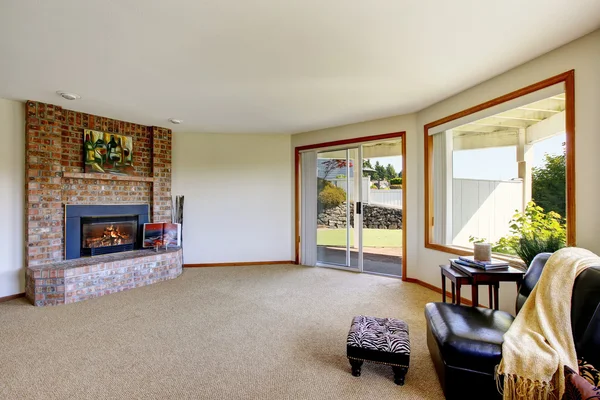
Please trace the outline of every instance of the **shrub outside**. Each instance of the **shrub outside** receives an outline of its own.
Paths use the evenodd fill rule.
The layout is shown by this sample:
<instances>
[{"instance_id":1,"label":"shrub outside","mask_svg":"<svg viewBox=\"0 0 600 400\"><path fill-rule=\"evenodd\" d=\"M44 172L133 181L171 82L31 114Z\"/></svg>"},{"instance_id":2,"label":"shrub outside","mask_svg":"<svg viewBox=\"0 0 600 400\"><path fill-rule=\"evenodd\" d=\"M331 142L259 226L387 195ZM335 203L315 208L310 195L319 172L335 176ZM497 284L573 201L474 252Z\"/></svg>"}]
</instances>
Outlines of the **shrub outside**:
<instances>
[{"instance_id":1,"label":"shrub outside","mask_svg":"<svg viewBox=\"0 0 600 400\"><path fill-rule=\"evenodd\" d=\"M341 188L329 186L325 186L318 196L319 203L326 209L336 207L342 204L346 199L346 192Z\"/></svg>"}]
</instances>

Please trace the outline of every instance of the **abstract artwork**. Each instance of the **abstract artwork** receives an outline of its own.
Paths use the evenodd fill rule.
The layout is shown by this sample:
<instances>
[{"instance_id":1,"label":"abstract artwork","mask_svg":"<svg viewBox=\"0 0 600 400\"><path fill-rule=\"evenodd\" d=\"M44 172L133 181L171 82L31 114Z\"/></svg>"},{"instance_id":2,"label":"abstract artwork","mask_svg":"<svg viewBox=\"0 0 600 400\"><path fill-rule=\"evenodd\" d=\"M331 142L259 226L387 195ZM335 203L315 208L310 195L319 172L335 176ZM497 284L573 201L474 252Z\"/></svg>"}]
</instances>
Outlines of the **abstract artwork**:
<instances>
[{"instance_id":1,"label":"abstract artwork","mask_svg":"<svg viewBox=\"0 0 600 400\"><path fill-rule=\"evenodd\" d=\"M85 172L111 173L125 175L134 175L133 156L133 141L131 137L112 133L102 132L86 129L84 132L84 158Z\"/></svg>"}]
</instances>

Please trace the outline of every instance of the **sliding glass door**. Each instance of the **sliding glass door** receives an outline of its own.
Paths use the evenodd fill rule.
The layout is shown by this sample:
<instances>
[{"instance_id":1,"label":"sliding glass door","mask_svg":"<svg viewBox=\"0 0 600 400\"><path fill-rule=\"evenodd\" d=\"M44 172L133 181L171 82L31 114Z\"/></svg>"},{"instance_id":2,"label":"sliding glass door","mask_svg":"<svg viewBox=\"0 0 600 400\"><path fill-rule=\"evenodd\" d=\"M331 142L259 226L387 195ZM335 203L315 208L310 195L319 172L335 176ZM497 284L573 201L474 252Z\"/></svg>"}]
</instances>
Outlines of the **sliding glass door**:
<instances>
[{"instance_id":1,"label":"sliding glass door","mask_svg":"<svg viewBox=\"0 0 600 400\"><path fill-rule=\"evenodd\" d=\"M302 224L301 245L302 263L306 265L317 265L392 276L402 276L403 254L403 179L403 147L402 138L369 142L351 147L322 148L302 153Z\"/></svg>"},{"instance_id":2,"label":"sliding glass door","mask_svg":"<svg viewBox=\"0 0 600 400\"><path fill-rule=\"evenodd\" d=\"M402 276L403 211L402 146L402 141L397 139L389 141L366 144L362 146L364 176L368 176L369 181L368 188L364 191L362 220L363 224L363 271L372 273L395 276Z\"/></svg>"},{"instance_id":3,"label":"sliding glass door","mask_svg":"<svg viewBox=\"0 0 600 400\"><path fill-rule=\"evenodd\" d=\"M361 149L356 147L337 150L317 152L317 263L356 270L360 270L361 261L360 212L356 206L360 207L361 185L362 167L359 153Z\"/></svg>"}]
</instances>

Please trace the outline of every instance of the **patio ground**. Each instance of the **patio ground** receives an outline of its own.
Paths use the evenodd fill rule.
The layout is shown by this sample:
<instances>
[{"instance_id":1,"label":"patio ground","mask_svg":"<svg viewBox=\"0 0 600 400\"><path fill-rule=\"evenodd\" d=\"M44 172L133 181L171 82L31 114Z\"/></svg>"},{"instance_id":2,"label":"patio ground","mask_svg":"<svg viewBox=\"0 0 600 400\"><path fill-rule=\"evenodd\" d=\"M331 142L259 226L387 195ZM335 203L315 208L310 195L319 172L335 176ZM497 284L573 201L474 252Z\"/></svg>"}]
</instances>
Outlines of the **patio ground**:
<instances>
[{"instance_id":1,"label":"patio ground","mask_svg":"<svg viewBox=\"0 0 600 400\"><path fill-rule=\"evenodd\" d=\"M363 247L371 247L376 248L380 247L385 248L402 248L402 230L380 229L363 229ZM317 231L317 244L325 246L346 246L346 229L339 229L319 228ZM350 240L350 245L354 245L354 236L351 231Z\"/></svg>"},{"instance_id":2,"label":"patio ground","mask_svg":"<svg viewBox=\"0 0 600 400\"><path fill-rule=\"evenodd\" d=\"M402 260L402 230L374 229L363 229L363 249L364 271L399 276L401 276ZM318 261L336 264L346 264L346 259L345 249L346 245L346 229L335 229L321 228L317 230ZM351 265L357 265L358 249L350 248ZM350 242L351 246L354 245L354 239L351 233Z\"/></svg>"}]
</instances>

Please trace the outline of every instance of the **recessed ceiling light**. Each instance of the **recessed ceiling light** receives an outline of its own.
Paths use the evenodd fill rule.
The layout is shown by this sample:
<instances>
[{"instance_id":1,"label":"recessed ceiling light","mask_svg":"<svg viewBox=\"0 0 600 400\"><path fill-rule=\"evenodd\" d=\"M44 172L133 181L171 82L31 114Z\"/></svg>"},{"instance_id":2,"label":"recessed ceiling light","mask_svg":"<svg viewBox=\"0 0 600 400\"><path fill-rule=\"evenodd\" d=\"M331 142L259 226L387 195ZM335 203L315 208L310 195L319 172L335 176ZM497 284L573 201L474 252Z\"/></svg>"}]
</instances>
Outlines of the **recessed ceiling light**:
<instances>
[{"instance_id":1,"label":"recessed ceiling light","mask_svg":"<svg viewBox=\"0 0 600 400\"><path fill-rule=\"evenodd\" d=\"M63 91L57 91L56 93L58 94L65 99L70 100L76 100L81 99L81 96L77 94Z\"/></svg>"},{"instance_id":2,"label":"recessed ceiling light","mask_svg":"<svg viewBox=\"0 0 600 400\"><path fill-rule=\"evenodd\" d=\"M173 124L181 124L183 121L179 119L171 118L167 119Z\"/></svg>"}]
</instances>

